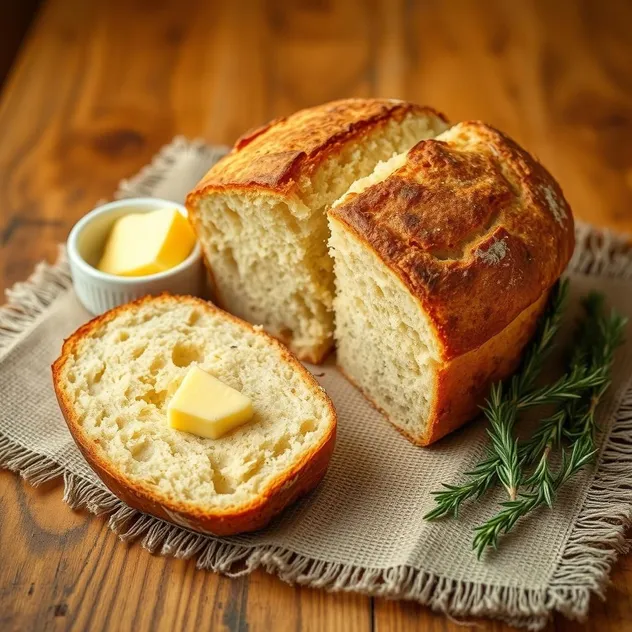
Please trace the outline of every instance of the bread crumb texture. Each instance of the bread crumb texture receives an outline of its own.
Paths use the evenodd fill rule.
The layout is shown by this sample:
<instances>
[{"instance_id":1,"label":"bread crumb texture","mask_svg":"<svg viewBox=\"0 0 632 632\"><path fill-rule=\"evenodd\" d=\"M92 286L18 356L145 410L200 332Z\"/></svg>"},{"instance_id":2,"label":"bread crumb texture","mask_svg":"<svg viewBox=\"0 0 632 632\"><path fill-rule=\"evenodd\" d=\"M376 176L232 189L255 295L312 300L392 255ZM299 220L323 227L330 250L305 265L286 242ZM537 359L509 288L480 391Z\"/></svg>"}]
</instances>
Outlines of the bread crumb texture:
<instances>
[{"instance_id":1,"label":"bread crumb texture","mask_svg":"<svg viewBox=\"0 0 632 632\"><path fill-rule=\"evenodd\" d=\"M334 266L337 293L334 302L338 362L343 371L403 433L422 445L444 432L432 426L445 410L466 408L456 404L471 400L473 412L488 375L502 379L514 365L506 359L518 356L521 348L517 340L504 348L501 356L488 357L488 351L460 364L460 381L450 365L467 354L482 349L543 297L562 273L574 248L573 218L558 184L540 164L508 137L479 121L457 124L433 139L422 140L407 152L378 163L371 174L356 181L329 211L331 235L329 243ZM469 384L470 392L446 390L446 384ZM494 367L506 367L505 373L496 376Z\"/></svg>"},{"instance_id":2,"label":"bread crumb texture","mask_svg":"<svg viewBox=\"0 0 632 632\"><path fill-rule=\"evenodd\" d=\"M337 294L335 301L336 321L337 360L345 375L358 385L378 408L386 413L393 424L417 441L423 441L426 421L435 396L436 376L440 363L438 344L426 316L405 286L384 264L351 233L343 228L336 222L332 222L331 248L337 253L335 263Z\"/></svg>"},{"instance_id":3,"label":"bread crumb texture","mask_svg":"<svg viewBox=\"0 0 632 632\"><path fill-rule=\"evenodd\" d=\"M331 431L335 418L323 390L286 357L281 347L268 338L195 299L162 298L130 305L77 338L60 366L58 381L72 408L72 414L85 436L112 468L132 483L141 483L158 496L193 507L233 508L247 504L318 446ZM254 410L253 420L216 440L206 439L168 427L166 411L168 403L189 369L194 364L252 399Z\"/></svg>"},{"instance_id":4,"label":"bread crumb texture","mask_svg":"<svg viewBox=\"0 0 632 632\"><path fill-rule=\"evenodd\" d=\"M433 137L448 127L443 119L431 110L415 107L406 113L375 122L369 117L350 123L354 108L371 107L380 111L374 100L350 100L300 112L271 125L242 147L240 143L230 156L212 169L200 185L208 186L199 199L190 196L188 204L194 206L195 223L205 255L213 274L220 304L232 313L253 323L263 323L267 331L287 343L301 359L319 362L333 343L333 265L328 253L327 241L329 236L325 210L356 181L371 173L378 163L407 150L421 139ZM268 169L273 173L277 163L289 160L289 154L296 159L287 167L292 187L285 181L267 181L260 176ZM354 131L360 124L367 124L362 133ZM236 186L232 181L252 177ZM399 107L395 101L387 107Z\"/></svg>"}]
</instances>

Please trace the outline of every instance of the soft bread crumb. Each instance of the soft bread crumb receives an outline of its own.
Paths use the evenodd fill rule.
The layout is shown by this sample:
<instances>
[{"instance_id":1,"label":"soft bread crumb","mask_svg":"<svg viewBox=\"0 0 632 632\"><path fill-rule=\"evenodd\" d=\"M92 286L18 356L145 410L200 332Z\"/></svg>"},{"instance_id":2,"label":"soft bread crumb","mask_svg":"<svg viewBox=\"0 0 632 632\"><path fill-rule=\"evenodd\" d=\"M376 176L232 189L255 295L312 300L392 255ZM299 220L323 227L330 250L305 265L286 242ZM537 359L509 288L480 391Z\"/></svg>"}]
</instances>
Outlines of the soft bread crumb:
<instances>
[{"instance_id":1,"label":"soft bread crumb","mask_svg":"<svg viewBox=\"0 0 632 632\"><path fill-rule=\"evenodd\" d=\"M437 340L432 334L427 318L411 294L398 278L380 261L373 251L367 248L339 223L332 218L330 246L335 255L335 269L337 293L335 298L337 351L338 363L348 377L368 394L375 405L386 413L392 423L413 439L422 442L425 436L426 424L435 394L436 379L439 363L439 352Z\"/></svg>"},{"instance_id":2,"label":"soft bread crumb","mask_svg":"<svg viewBox=\"0 0 632 632\"><path fill-rule=\"evenodd\" d=\"M301 460L331 432L335 417L322 390L285 358L281 347L265 336L231 320L220 311L208 308L201 301L163 297L122 310L112 319L82 336L61 365L57 379L85 436L112 467L132 483L139 482L153 489L159 496L194 507L226 508L245 505ZM166 417L167 404L193 363L251 399L255 412L251 422L216 440L205 439L169 428Z\"/></svg>"},{"instance_id":3,"label":"soft bread crumb","mask_svg":"<svg viewBox=\"0 0 632 632\"><path fill-rule=\"evenodd\" d=\"M200 201L196 225L205 254L209 262L222 305L232 313L253 323L263 323L269 332L288 344L302 359L319 362L333 341L333 265L327 250L328 230L325 212L355 181L371 173L377 164L405 151L421 139L436 136L448 126L436 116L410 114L401 121L392 120L363 137L343 146L322 164L311 177L301 179L298 197L287 199L264 192L236 192L232 190L211 194Z\"/></svg>"},{"instance_id":4,"label":"soft bread crumb","mask_svg":"<svg viewBox=\"0 0 632 632\"><path fill-rule=\"evenodd\" d=\"M396 171L405 165L407 160L407 152L395 155L386 161L380 161L376 166L373 172L366 176L355 181L344 195L336 200L332 206L335 207L345 202L353 194L360 194L368 188L385 180Z\"/></svg>"}]
</instances>

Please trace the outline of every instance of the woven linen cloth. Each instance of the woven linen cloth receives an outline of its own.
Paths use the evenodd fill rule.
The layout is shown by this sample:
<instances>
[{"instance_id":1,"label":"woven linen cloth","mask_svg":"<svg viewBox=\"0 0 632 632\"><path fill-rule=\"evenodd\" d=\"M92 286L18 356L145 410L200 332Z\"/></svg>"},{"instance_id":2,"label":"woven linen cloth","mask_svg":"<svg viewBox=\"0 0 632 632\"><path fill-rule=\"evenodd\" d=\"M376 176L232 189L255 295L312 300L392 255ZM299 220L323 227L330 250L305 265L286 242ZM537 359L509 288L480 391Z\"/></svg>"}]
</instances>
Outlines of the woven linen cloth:
<instances>
[{"instance_id":1,"label":"woven linen cloth","mask_svg":"<svg viewBox=\"0 0 632 632\"><path fill-rule=\"evenodd\" d=\"M424 521L422 516L434 506L430 493L444 482L456 484L486 452L485 422L477 420L426 450L409 444L337 371L331 361L324 367L309 367L334 401L339 417L338 439L330 468L322 484L260 532L227 538L204 536L135 511L114 497L87 465L74 444L59 411L51 383L50 363L58 356L63 339L90 318L75 298L63 250L56 265L40 264L31 278L7 291L7 302L0 312L0 466L14 470L34 484L63 476L66 503L108 517L110 527L124 540L139 538L145 547L156 554L195 558L199 567L229 574L247 573L260 566L287 581L328 589L414 600L455 616L491 616L534 629L541 628L554 610L578 619L586 615L592 593L603 594L611 567L618 554L628 549L625 534L632 508L632 341L617 353L613 384L597 413L602 433L597 461L561 489L553 509L542 508L518 524L514 532L502 539L502 547L478 560L472 549L472 529L494 513L503 497L499 492L465 505L458 520ZM580 296L593 288L605 293L608 303L627 316L632 315L632 260L624 240L581 224L577 230L577 249L569 268L572 291L564 332L569 339ZM122 182L116 197L147 195L179 201L225 149L177 138L132 180Z\"/></svg>"}]
</instances>

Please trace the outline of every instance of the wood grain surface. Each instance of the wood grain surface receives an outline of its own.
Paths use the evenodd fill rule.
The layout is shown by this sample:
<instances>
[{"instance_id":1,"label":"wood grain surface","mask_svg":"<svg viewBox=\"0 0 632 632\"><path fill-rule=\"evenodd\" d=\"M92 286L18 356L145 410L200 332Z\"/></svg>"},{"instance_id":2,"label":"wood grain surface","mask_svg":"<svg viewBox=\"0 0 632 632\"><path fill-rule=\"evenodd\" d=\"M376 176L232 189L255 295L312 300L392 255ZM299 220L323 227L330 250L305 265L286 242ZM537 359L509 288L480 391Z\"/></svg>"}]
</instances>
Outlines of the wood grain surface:
<instances>
[{"instance_id":1,"label":"wood grain surface","mask_svg":"<svg viewBox=\"0 0 632 632\"><path fill-rule=\"evenodd\" d=\"M0 100L0 283L4 288L25 277L40 258L52 260L73 223L99 199L109 197L120 179L134 173L177 133L229 144L245 129L308 105L350 95L377 95L405 98L436 106L455 120L481 118L505 130L541 158L560 181L578 218L632 233L632 4L626 1L516 0L348 0L271 1L49 0L43 3L4 85ZM0 630L135 630L321 631L504 630L503 624L481 621L461 626L418 605L291 587L261 572L235 581L195 569L191 562L152 557L138 546L123 546L100 520L70 511L62 502L59 484L35 490L10 473L0 471ZM588 621L582 627L556 616L548 630L632 630L632 562L626 557L616 565L606 604L595 598Z\"/></svg>"}]
</instances>

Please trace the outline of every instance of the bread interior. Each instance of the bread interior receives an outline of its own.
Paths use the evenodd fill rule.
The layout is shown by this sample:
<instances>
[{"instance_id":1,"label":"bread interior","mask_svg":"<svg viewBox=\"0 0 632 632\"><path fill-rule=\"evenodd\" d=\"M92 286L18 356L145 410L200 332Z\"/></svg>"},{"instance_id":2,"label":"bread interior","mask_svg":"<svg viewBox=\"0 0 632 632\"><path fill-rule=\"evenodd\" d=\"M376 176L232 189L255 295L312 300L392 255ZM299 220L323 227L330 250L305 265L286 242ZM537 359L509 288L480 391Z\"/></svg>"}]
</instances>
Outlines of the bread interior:
<instances>
[{"instance_id":1,"label":"bread interior","mask_svg":"<svg viewBox=\"0 0 632 632\"><path fill-rule=\"evenodd\" d=\"M91 331L81 340L62 366L61 382L81 429L111 467L131 482L140 482L158 495L187 505L224 508L240 506L252 500L273 481L295 465L331 431L332 416L317 387L311 386L300 371L285 360L281 348L265 337L231 321L197 302L170 298L122 311L113 319ZM197 365L252 399L255 415L250 422L216 440L207 439L169 428L166 416L167 404L192 364Z\"/></svg>"},{"instance_id":2,"label":"bread interior","mask_svg":"<svg viewBox=\"0 0 632 632\"><path fill-rule=\"evenodd\" d=\"M310 176L300 181L298 194L288 201L270 194L260 192L212 194L200 200L198 227L222 305L231 312L251 322L263 324L267 330L287 343L303 360L320 361L333 342L333 266L327 250L328 231L326 209L347 190L353 182L371 173L377 163L409 149L421 139L435 136L448 126L436 119L412 114L400 121L390 121L356 142L349 142L336 151Z\"/></svg>"},{"instance_id":3,"label":"bread interior","mask_svg":"<svg viewBox=\"0 0 632 632\"><path fill-rule=\"evenodd\" d=\"M431 331L428 319L421 307L401 281L373 252L340 223L332 218L330 245L335 254L336 296L335 300L337 361L343 371L389 419L402 432L417 442L423 442L435 394L439 355L438 344Z\"/></svg>"}]
</instances>

